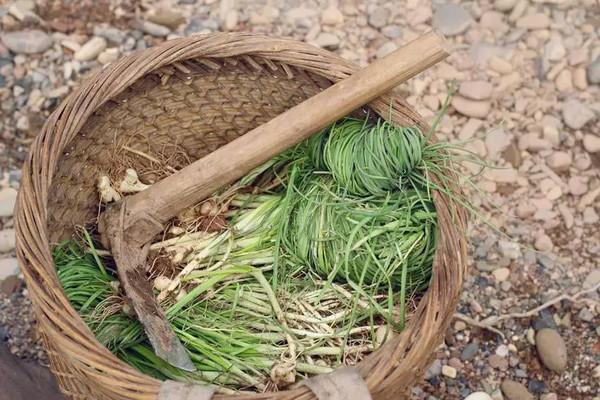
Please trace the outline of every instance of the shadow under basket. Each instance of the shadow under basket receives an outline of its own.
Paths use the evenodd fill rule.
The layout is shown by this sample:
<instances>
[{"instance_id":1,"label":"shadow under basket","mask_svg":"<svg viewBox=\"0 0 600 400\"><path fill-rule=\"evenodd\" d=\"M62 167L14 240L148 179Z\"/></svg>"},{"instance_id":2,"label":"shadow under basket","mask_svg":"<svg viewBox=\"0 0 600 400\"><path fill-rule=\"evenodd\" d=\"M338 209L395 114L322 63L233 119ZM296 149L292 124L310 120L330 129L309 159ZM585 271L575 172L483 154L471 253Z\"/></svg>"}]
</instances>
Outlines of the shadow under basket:
<instances>
[{"instance_id":1,"label":"shadow under basket","mask_svg":"<svg viewBox=\"0 0 600 400\"><path fill-rule=\"evenodd\" d=\"M52 113L32 146L25 163L16 211L18 254L54 373L64 394L70 399L157 399L162 382L139 372L120 360L97 342L94 335L70 305L61 288L51 254L51 245L73 236L77 226L94 227L98 212L97 180L100 175L121 173L136 151L181 167L206 155L358 70L358 66L327 51L297 41L242 34L214 34L171 40L161 45L120 59L88 79ZM465 215L460 207L455 207L447 196L438 192L434 196L439 222L439 243L435 258L432 283L403 331L356 366L374 399L409 399L411 387L420 380L450 324L459 296L466 269ZM403 101L398 93L392 91L370 103L365 109L403 125L425 124L421 116ZM216 394L213 399L317 399L306 386L285 391L236 396ZM165 176L150 159L137 157L142 181L155 181Z\"/></svg>"}]
</instances>

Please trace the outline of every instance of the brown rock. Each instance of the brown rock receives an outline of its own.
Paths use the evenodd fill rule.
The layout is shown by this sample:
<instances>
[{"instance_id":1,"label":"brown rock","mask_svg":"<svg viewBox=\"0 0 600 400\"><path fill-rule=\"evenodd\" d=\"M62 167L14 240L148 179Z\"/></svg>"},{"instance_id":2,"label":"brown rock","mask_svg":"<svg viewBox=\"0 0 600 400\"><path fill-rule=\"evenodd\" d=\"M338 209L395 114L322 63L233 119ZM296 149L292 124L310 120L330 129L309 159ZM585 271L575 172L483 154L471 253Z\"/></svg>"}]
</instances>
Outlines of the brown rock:
<instances>
[{"instance_id":1,"label":"brown rock","mask_svg":"<svg viewBox=\"0 0 600 400\"><path fill-rule=\"evenodd\" d=\"M31 400L35 399L54 400L62 400L64 399L59 390L54 377L50 370L37 364L26 362L17 358L5 347L3 343L0 343L0 375L2 383L0 386L0 399L21 400Z\"/></svg>"},{"instance_id":2,"label":"brown rock","mask_svg":"<svg viewBox=\"0 0 600 400\"><path fill-rule=\"evenodd\" d=\"M185 19L180 11L169 8L162 7L156 9L152 14L148 16L148 20L154 23L164 26L168 27L173 30L175 29L185 21Z\"/></svg>"},{"instance_id":3,"label":"brown rock","mask_svg":"<svg viewBox=\"0 0 600 400\"><path fill-rule=\"evenodd\" d=\"M522 160L520 151L518 147L513 140L506 149L502 153L502 158L511 164L515 168L521 167Z\"/></svg>"},{"instance_id":4,"label":"brown rock","mask_svg":"<svg viewBox=\"0 0 600 400\"><path fill-rule=\"evenodd\" d=\"M21 285L21 281L18 277L14 275L11 275L7 277L0 283L0 293L5 295L8 296L17 292Z\"/></svg>"},{"instance_id":5,"label":"brown rock","mask_svg":"<svg viewBox=\"0 0 600 400\"><path fill-rule=\"evenodd\" d=\"M501 385L501 390L507 400L534 400L534 396L530 394L526 388L521 384L517 382L509 380L504 380Z\"/></svg>"},{"instance_id":6,"label":"brown rock","mask_svg":"<svg viewBox=\"0 0 600 400\"><path fill-rule=\"evenodd\" d=\"M568 362L566 345L563 339L555 329L545 328L537 332L535 339L538 354L543 364L552 371L559 373L563 371Z\"/></svg>"},{"instance_id":7,"label":"brown rock","mask_svg":"<svg viewBox=\"0 0 600 400\"><path fill-rule=\"evenodd\" d=\"M489 356L488 361L489 365L494 369L507 370L509 365L507 359L496 354L493 354Z\"/></svg>"}]
</instances>

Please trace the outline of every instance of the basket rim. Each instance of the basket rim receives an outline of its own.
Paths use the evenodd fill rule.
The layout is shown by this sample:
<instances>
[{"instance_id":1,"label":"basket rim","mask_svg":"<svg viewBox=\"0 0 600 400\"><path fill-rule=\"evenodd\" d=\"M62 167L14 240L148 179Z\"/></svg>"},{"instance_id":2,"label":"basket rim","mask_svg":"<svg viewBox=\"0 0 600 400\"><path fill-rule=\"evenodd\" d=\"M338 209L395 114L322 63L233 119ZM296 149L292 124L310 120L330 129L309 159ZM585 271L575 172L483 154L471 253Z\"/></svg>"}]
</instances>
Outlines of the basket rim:
<instances>
[{"instance_id":1,"label":"basket rim","mask_svg":"<svg viewBox=\"0 0 600 400\"><path fill-rule=\"evenodd\" d=\"M86 79L79 88L69 95L47 119L31 147L25 162L15 210L15 226L17 241L17 256L26 278L34 309L43 331L47 349L50 344L63 356L69 357L68 364L96 385L110 385L109 393L117 398L157 399L162 382L139 372L113 355L97 341L89 328L69 303L58 280L47 233L48 197L53 175L64 149L76 136L87 119L97 110L140 78L166 65L192 58L257 57L268 61L284 63L324 77L334 83L358 70L359 66L328 51L289 38L274 38L246 33L218 33L174 39L152 48L136 52L120 59ZM424 371L450 322L459 297L467 266L465 229L466 215L462 207L455 205L444 193L435 192L434 199L439 221L439 242L434 261L432 283L420 301L417 311L401 333L356 366L366 382L374 398L385 399L399 392L393 387L400 383L412 386ZM397 92L391 91L367 105L384 118L393 114L396 121L427 126L422 117L400 98ZM214 399L259 399L272 398L317 399L305 386L287 391L244 396L215 395ZM114 380L124 383L118 387Z\"/></svg>"}]
</instances>

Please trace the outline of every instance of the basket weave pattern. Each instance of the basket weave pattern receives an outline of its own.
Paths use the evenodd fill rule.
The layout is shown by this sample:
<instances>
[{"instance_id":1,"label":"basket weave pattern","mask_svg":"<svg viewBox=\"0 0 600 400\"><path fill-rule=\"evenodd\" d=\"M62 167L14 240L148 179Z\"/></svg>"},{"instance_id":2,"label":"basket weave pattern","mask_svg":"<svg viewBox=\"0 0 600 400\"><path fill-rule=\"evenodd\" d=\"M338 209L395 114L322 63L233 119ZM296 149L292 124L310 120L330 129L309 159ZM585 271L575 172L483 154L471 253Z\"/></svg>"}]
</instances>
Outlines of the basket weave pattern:
<instances>
[{"instance_id":1,"label":"basket weave pattern","mask_svg":"<svg viewBox=\"0 0 600 400\"><path fill-rule=\"evenodd\" d=\"M54 372L65 395L70 399L156 399L161 385L160 381L140 373L118 359L96 341L93 334L66 299L57 276L50 250L51 245L71 236L78 225L92 226L97 216L98 198L96 184L98 176L117 170L123 164L118 152L123 144L157 158L174 149L183 149L184 159L192 162L249 131L356 71L358 66L331 53L300 42L243 34L215 34L174 40L118 60L86 81L49 117L32 147L25 163L16 211L18 253ZM465 214L443 194L437 192L434 197L439 219L439 246L435 257L433 282L403 332L357 366L375 399L401 399L420 378L451 321L466 269ZM368 104L371 110L400 124L426 124L394 91ZM306 386L284 392L237 396L215 395L214 399L315 399ZM160 179L161 174L152 172L152 162L144 159L149 171L141 174L142 181Z\"/></svg>"}]
</instances>

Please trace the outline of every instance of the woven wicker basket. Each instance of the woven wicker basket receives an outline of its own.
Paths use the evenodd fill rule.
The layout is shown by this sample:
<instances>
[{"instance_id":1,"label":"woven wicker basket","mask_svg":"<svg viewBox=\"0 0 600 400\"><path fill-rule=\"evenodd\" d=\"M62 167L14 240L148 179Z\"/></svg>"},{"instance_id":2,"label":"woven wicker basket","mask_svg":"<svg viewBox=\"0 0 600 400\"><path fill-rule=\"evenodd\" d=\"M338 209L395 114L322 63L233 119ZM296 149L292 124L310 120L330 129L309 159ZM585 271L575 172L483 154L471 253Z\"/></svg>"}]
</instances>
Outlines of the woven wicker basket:
<instances>
[{"instance_id":1,"label":"woven wicker basket","mask_svg":"<svg viewBox=\"0 0 600 400\"><path fill-rule=\"evenodd\" d=\"M18 253L54 372L65 395L70 399L156 399L161 386L160 381L140 373L118 359L96 341L92 333L64 296L50 252L51 245L71 236L77 225L93 226L97 214L97 177L123 165L118 149L124 145L157 157L163 156L174 146L184 149L185 162L194 161L308 98L357 70L357 66L331 53L297 41L242 34L216 34L172 40L161 45L120 59L87 80L49 117L31 149L25 163L16 211ZM451 321L466 270L465 214L443 194L435 193L435 203L439 214L440 238L435 260L432 284L403 332L357 366L374 399L403 399L425 370ZM389 93L368 104L371 110L383 116L391 116L397 124L425 124L421 117L394 93ZM214 399L315 399L314 394L306 386L282 392L237 396L215 395ZM158 179L152 171L152 161L147 160L148 168L142 179Z\"/></svg>"}]
</instances>

